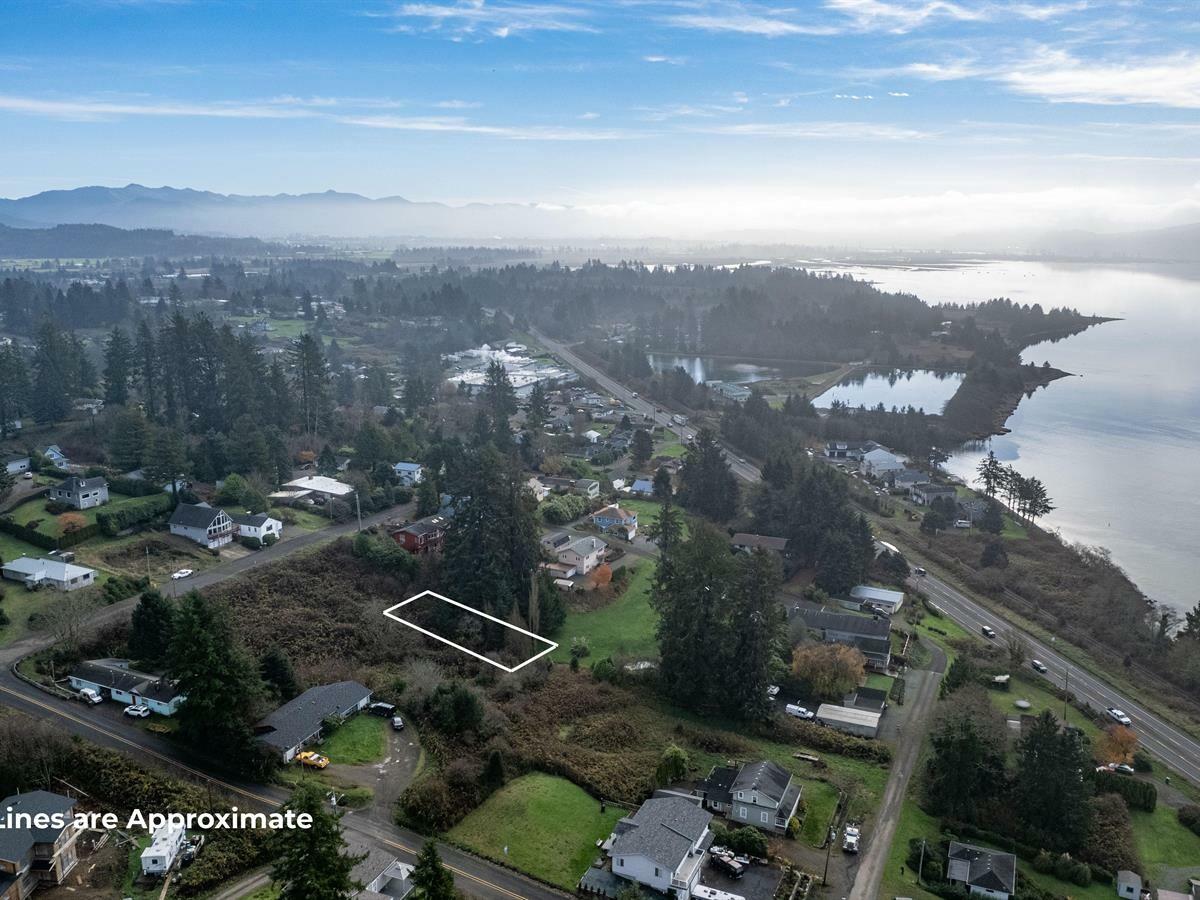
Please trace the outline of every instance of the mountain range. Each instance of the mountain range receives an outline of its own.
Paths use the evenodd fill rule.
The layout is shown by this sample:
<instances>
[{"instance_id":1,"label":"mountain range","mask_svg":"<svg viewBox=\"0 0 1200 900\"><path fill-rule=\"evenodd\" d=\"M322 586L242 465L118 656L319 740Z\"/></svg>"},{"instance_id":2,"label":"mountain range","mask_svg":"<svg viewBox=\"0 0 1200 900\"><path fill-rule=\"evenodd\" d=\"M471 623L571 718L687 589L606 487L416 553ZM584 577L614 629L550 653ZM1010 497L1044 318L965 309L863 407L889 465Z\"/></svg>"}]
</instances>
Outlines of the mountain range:
<instances>
[{"instance_id":1,"label":"mountain range","mask_svg":"<svg viewBox=\"0 0 1200 900\"><path fill-rule=\"evenodd\" d=\"M66 224L45 228L0 226L0 258L15 259L56 259L161 256L263 256L292 255L300 248L265 242L257 238L214 237L178 234L170 230L154 229L122 229L107 225Z\"/></svg>"}]
</instances>

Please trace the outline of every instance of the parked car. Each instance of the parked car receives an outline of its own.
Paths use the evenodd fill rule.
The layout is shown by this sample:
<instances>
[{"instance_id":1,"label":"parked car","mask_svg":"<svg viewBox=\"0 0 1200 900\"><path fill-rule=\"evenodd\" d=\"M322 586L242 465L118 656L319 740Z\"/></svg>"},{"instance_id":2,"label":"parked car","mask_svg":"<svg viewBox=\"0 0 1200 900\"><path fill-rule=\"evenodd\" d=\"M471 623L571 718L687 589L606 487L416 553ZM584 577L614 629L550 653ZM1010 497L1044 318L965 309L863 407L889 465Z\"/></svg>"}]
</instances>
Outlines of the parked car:
<instances>
[{"instance_id":1,"label":"parked car","mask_svg":"<svg viewBox=\"0 0 1200 900\"><path fill-rule=\"evenodd\" d=\"M183 568L171 574L172 580L180 580L188 577L195 573L193 569Z\"/></svg>"},{"instance_id":2,"label":"parked car","mask_svg":"<svg viewBox=\"0 0 1200 900\"><path fill-rule=\"evenodd\" d=\"M959 519L954 522L954 527L960 529L968 529L972 526L970 520L966 519Z\"/></svg>"},{"instance_id":3,"label":"parked car","mask_svg":"<svg viewBox=\"0 0 1200 900\"><path fill-rule=\"evenodd\" d=\"M1132 726L1132 721L1128 715L1118 708L1112 707L1108 707L1106 711L1107 716L1114 721L1124 726L1128 727Z\"/></svg>"},{"instance_id":4,"label":"parked car","mask_svg":"<svg viewBox=\"0 0 1200 900\"><path fill-rule=\"evenodd\" d=\"M326 768L329 764L328 758L314 751L304 751L296 755L296 760L303 766L321 769Z\"/></svg>"},{"instance_id":5,"label":"parked car","mask_svg":"<svg viewBox=\"0 0 1200 900\"><path fill-rule=\"evenodd\" d=\"M90 688L84 688L78 691L77 697L81 700L90 705L97 705L103 702L103 699L98 692Z\"/></svg>"},{"instance_id":6,"label":"parked car","mask_svg":"<svg viewBox=\"0 0 1200 900\"><path fill-rule=\"evenodd\" d=\"M1033 669L1038 672L1044 674L1048 671L1048 667L1041 661L1037 659L1032 659L1030 664Z\"/></svg>"},{"instance_id":7,"label":"parked car","mask_svg":"<svg viewBox=\"0 0 1200 900\"><path fill-rule=\"evenodd\" d=\"M732 855L716 855L710 854L711 863L717 870L734 879L740 879L744 874L745 870L745 866L734 859Z\"/></svg>"},{"instance_id":8,"label":"parked car","mask_svg":"<svg viewBox=\"0 0 1200 900\"><path fill-rule=\"evenodd\" d=\"M815 718L815 713L803 706L796 704L789 704L784 708L787 714L800 719L809 720Z\"/></svg>"},{"instance_id":9,"label":"parked car","mask_svg":"<svg viewBox=\"0 0 1200 900\"><path fill-rule=\"evenodd\" d=\"M918 566L912 571L918 576L923 576L927 575L927 571L924 567Z\"/></svg>"},{"instance_id":10,"label":"parked car","mask_svg":"<svg viewBox=\"0 0 1200 900\"><path fill-rule=\"evenodd\" d=\"M842 847L844 852L853 853L858 853L860 848L860 830L857 826L851 825L845 825Z\"/></svg>"},{"instance_id":11,"label":"parked car","mask_svg":"<svg viewBox=\"0 0 1200 900\"><path fill-rule=\"evenodd\" d=\"M25 480L32 480L34 476L32 472L28 471L23 473L22 478Z\"/></svg>"},{"instance_id":12,"label":"parked car","mask_svg":"<svg viewBox=\"0 0 1200 900\"><path fill-rule=\"evenodd\" d=\"M123 715L136 718L145 718L151 716L151 711L148 706L140 703L135 705L130 705L124 708Z\"/></svg>"},{"instance_id":13,"label":"parked car","mask_svg":"<svg viewBox=\"0 0 1200 900\"><path fill-rule=\"evenodd\" d=\"M768 697L773 699L778 696L781 688L777 685L769 685L766 692Z\"/></svg>"},{"instance_id":14,"label":"parked car","mask_svg":"<svg viewBox=\"0 0 1200 900\"><path fill-rule=\"evenodd\" d=\"M985 625L981 627L981 632L984 636L990 640L994 640L996 637L996 631L989 626Z\"/></svg>"},{"instance_id":15,"label":"parked car","mask_svg":"<svg viewBox=\"0 0 1200 900\"><path fill-rule=\"evenodd\" d=\"M401 716L393 716L391 720L391 726L394 731L400 731L404 729L404 722Z\"/></svg>"},{"instance_id":16,"label":"parked car","mask_svg":"<svg viewBox=\"0 0 1200 900\"><path fill-rule=\"evenodd\" d=\"M367 707L367 711L372 715L385 718L390 718L396 715L397 710L395 706L391 704L383 702L374 702Z\"/></svg>"},{"instance_id":17,"label":"parked car","mask_svg":"<svg viewBox=\"0 0 1200 900\"><path fill-rule=\"evenodd\" d=\"M1127 775L1135 775L1135 770L1131 765L1124 763L1113 765L1112 771Z\"/></svg>"}]
</instances>

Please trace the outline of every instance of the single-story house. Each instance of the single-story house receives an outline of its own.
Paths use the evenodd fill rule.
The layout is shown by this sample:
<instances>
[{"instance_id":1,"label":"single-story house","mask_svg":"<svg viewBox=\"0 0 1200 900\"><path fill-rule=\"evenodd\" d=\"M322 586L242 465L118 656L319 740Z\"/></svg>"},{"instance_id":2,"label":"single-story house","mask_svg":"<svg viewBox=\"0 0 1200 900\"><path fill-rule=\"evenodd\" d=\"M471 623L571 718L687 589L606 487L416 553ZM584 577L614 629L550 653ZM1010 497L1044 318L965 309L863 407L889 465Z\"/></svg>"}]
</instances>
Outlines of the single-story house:
<instances>
[{"instance_id":1,"label":"single-story house","mask_svg":"<svg viewBox=\"0 0 1200 900\"><path fill-rule=\"evenodd\" d=\"M712 835L709 829L712 815L690 800L682 797L649 798L633 815L618 820L609 842L613 874L649 888L674 900L690 900L692 891L699 883L706 852L712 841Z\"/></svg>"},{"instance_id":2,"label":"single-story house","mask_svg":"<svg viewBox=\"0 0 1200 900\"><path fill-rule=\"evenodd\" d=\"M170 871L186 841L186 829L180 824L164 824L153 832L151 843L143 850L140 856L141 871L144 876L164 876Z\"/></svg>"},{"instance_id":3,"label":"single-story house","mask_svg":"<svg viewBox=\"0 0 1200 900\"><path fill-rule=\"evenodd\" d=\"M600 483L593 479L582 478L575 481L573 487L574 492L589 499L594 499L599 497L600 491Z\"/></svg>"},{"instance_id":4,"label":"single-story house","mask_svg":"<svg viewBox=\"0 0 1200 900\"><path fill-rule=\"evenodd\" d=\"M245 515L235 516L231 519L234 525L238 536L244 538L257 538L265 543L265 538L272 535L277 541L282 533L283 525L282 521L264 513L252 514L247 512Z\"/></svg>"},{"instance_id":5,"label":"single-story house","mask_svg":"<svg viewBox=\"0 0 1200 900\"><path fill-rule=\"evenodd\" d=\"M266 716L255 728L255 732L262 743L279 753L283 763L290 763L305 745L320 738L326 721L332 718L344 719L364 709L371 702L372 692L360 683L353 681L344 681L311 688Z\"/></svg>"},{"instance_id":6,"label":"single-story house","mask_svg":"<svg viewBox=\"0 0 1200 900\"><path fill-rule=\"evenodd\" d=\"M939 498L945 497L955 501L958 493L953 485L940 485L929 482L925 482L914 485L910 490L910 495L914 502L923 505L930 506Z\"/></svg>"},{"instance_id":7,"label":"single-story house","mask_svg":"<svg viewBox=\"0 0 1200 900\"><path fill-rule=\"evenodd\" d=\"M450 521L443 515L432 515L409 524L391 533L394 540L410 553L419 554L440 551L443 547L446 530Z\"/></svg>"},{"instance_id":8,"label":"single-story house","mask_svg":"<svg viewBox=\"0 0 1200 900\"><path fill-rule=\"evenodd\" d=\"M630 488L631 493L641 497L647 497L652 496L654 488L652 480L647 478L636 478L633 482Z\"/></svg>"},{"instance_id":9,"label":"single-story house","mask_svg":"<svg viewBox=\"0 0 1200 900\"><path fill-rule=\"evenodd\" d=\"M993 900L1006 900L1014 894L1016 889L1016 858L1013 854L983 848L952 840L949 847L946 877L951 884L963 886L971 895L987 897Z\"/></svg>"},{"instance_id":10,"label":"single-story house","mask_svg":"<svg viewBox=\"0 0 1200 900\"><path fill-rule=\"evenodd\" d=\"M1116 892L1118 897L1124 900L1141 900L1143 882L1139 874L1129 870L1119 870L1116 876Z\"/></svg>"},{"instance_id":11,"label":"single-story house","mask_svg":"<svg viewBox=\"0 0 1200 900\"><path fill-rule=\"evenodd\" d=\"M187 698L178 691L177 684L161 675L143 672L132 668L129 659L103 658L81 662L69 674L69 683L74 690L90 689L103 698L128 705L143 704L159 715L168 716L174 715Z\"/></svg>"},{"instance_id":12,"label":"single-story house","mask_svg":"<svg viewBox=\"0 0 1200 900\"><path fill-rule=\"evenodd\" d=\"M858 648L863 654L869 667L885 671L890 663L891 645L889 637L890 623L888 619L805 608L801 608L798 613L809 629L818 632L824 642L844 644Z\"/></svg>"},{"instance_id":13,"label":"single-story house","mask_svg":"<svg viewBox=\"0 0 1200 900\"><path fill-rule=\"evenodd\" d=\"M799 804L803 785L794 780L789 772L777 763L769 761L758 761L734 767L720 766L714 767L708 776L695 790L705 808L722 813L737 824L748 824L773 833L785 834L788 822L795 814Z\"/></svg>"},{"instance_id":14,"label":"single-story house","mask_svg":"<svg viewBox=\"0 0 1200 900\"><path fill-rule=\"evenodd\" d=\"M344 498L356 492L352 486L329 477L320 475L306 475L286 483L282 487L297 490L305 490L321 494L329 498Z\"/></svg>"},{"instance_id":15,"label":"single-story house","mask_svg":"<svg viewBox=\"0 0 1200 900\"><path fill-rule=\"evenodd\" d=\"M750 399L752 393L750 389L742 385L721 381L710 381L705 383L710 390L723 399L739 403L743 403Z\"/></svg>"},{"instance_id":16,"label":"single-story house","mask_svg":"<svg viewBox=\"0 0 1200 900\"><path fill-rule=\"evenodd\" d=\"M50 462L54 467L63 468L69 465L69 459L57 444L52 444L39 451L40 455Z\"/></svg>"},{"instance_id":17,"label":"single-story house","mask_svg":"<svg viewBox=\"0 0 1200 900\"><path fill-rule=\"evenodd\" d=\"M585 576L601 564L608 546L601 540L595 537L588 536L577 539L557 551L557 557L559 563L575 569L577 574Z\"/></svg>"},{"instance_id":18,"label":"single-story house","mask_svg":"<svg viewBox=\"0 0 1200 900\"><path fill-rule=\"evenodd\" d=\"M7 474L14 475L22 473L29 470L31 462L30 456L17 454L4 457L4 463Z\"/></svg>"},{"instance_id":19,"label":"single-story house","mask_svg":"<svg viewBox=\"0 0 1200 900\"><path fill-rule=\"evenodd\" d=\"M879 607L890 615L897 613L903 604L906 595L899 591L863 585L857 585L850 590L850 601L856 608L868 605Z\"/></svg>"},{"instance_id":20,"label":"single-story house","mask_svg":"<svg viewBox=\"0 0 1200 900\"><path fill-rule=\"evenodd\" d=\"M393 468L400 485L410 487L414 486L423 480L423 466L417 462L409 461L400 461L395 464Z\"/></svg>"},{"instance_id":21,"label":"single-story house","mask_svg":"<svg viewBox=\"0 0 1200 900\"><path fill-rule=\"evenodd\" d=\"M364 887L353 895L354 900L403 900L414 888L410 877L414 867L402 862L390 851L373 846L351 842L347 850L350 855L363 858L351 870L351 879Z\"/></svg>"},{"instance_id":22,"label":"single-story house","mask_svg":"<svg viewBox=\"0 0 1200 900\"><path fill-rule=\"evenodd\" d=\"M815 719L819 723L843 732L862 737L873 738L877 736L882 713L857 707L850 707L827 703L823 703L818 708Z\"/></svg>"},{"instance_id":23,"label":"single-story house","mask_svg":"<svg viewBox=\"0 0 1200 900\"><path fill-rule=\"evenodd\" d=\"M214 549L230 543L233 539L235 528L233 521L223 510L202 502L197 504L180 503L173 512L169 522L170 533L187 538L207 548Z\"/></svg>"},{"instance_id":24,"label":"single-story house","mask_svg":"<svg viewBox=\"0 0 1200 900\"><path fill-rule=\"evenodd\" d=\"M89 586L94 583L96 571L90 568L52 559L38 559L27 557L20 557L4 564L0 570L3 578L21 582L32 589L46 584L60 591L70 591Z\"/></svg>"},{"instance_id":25,"label":"single-story house","mask_svg":"<svg viewBox=\"0 0 1200 900\"><path fill-rule=\"evenodd\" d=\"M618 505L612 504L592 514L591 520L601 531L616 531L631 541L636 535L638 523L637 512L623 509Z\"/></svg>"},{"instance_id":26,"label":"single-story house","mask_svg":"<svg viewBox=\"0 0 1200 900\"><path fill-rule=\"evenodd\" d=\"M759 548L776 553L781 556L785 554L788 543L788 538L761 535L750 533L736 533L729 540L731 547L738 551L749 552Z\"/></svg>"},{"instance_id":27,"label":"single-story house","mask_svg":"<svg viewBox=\"0 0 1200 900\"><path fill-rule=\"evenodd\" d=\"M541 475L538 480L549 492L558 493L565 493L570 491L575 483L573 479L561 476Z\"/></svg>"},{"instance_id":28,"label":"single-story house","mask_svg":"<svg viewBox=\"0 0 1200 900\"><path fill-rule=\"evenodd\" d=\"M552 553L556 553L564 548L571 542L572 538L567 532L549 532L541 537L541 544Z\"/></svg>"},{"instance_id":29,"label":"single-story house","mask_svg":"<svg viewBox=\"0 0 1200 900\"><path fill-rule=\"evenodd\" d=\"M103 477L83 478L72 476L67 478L50 490L50 497L53 501L69 505L78 510L84 510L97 507L109 501L109 493L107 481Z\"/></svg>"},{"instance_id":30,"label":"single-story house","mask_svg":"<svg viewBox=\"0 0 1200 900\"><path fill-rule=\"evenodd\" d=\"M533 495L535 499L539 503L547 498L551 492L550 488L541 482L537 476L530 476L526 482L526 486Z\"/></svg>"},{"instance_id":31,"label":"single-story house","mask_svg":"<svg viewBox=\"0 0 1200 900\"><path fill-rule=\"evenodd\" d=\"M886 474L883 478L896 490L907 490L917 484L928 481L928 475L918 470L907 468L903 468Z\"/></svg>"},{"instance_id":32,"label":"single-story house","mask_svg":"<svg viewBox=\"0 0 1200 900\"><path fill-rule=\"evenodd\" d=\"M597 444L602 436L600 432L593 430L589 430L584 432L582 436L589 444Z\"/></svg>"},{"instance_id":33,"label":"single-story house","mask_svg":"<svg viewBox=\"0 0 1200 900\"><path fill-rule=\"evenodd\" d=\"M36 826L40 820L49 823L44 827L18 827L0 830L0 900L27 900L40 885L54 886L63 884L78 862L76 844L80 832L74 823L75 799L42 790L33 791L9 796L0 801L0 810L11 810L12 816L19 816L18 824L27 821ZM56 817L66 823L62 829L54 826Z\"/></svg>"},{"instance_id":34,"label":"single-story house","mask_svg":"<svg viewBox=\"0 0 1200 900\"><path fill-rule=\"evenodd\" d=\"M859 464L859 473L875 478L883 478L889 473L903 470L905 465L902 459L884 447L878 447L863 454Z\"/></svg>"}]
</instances>

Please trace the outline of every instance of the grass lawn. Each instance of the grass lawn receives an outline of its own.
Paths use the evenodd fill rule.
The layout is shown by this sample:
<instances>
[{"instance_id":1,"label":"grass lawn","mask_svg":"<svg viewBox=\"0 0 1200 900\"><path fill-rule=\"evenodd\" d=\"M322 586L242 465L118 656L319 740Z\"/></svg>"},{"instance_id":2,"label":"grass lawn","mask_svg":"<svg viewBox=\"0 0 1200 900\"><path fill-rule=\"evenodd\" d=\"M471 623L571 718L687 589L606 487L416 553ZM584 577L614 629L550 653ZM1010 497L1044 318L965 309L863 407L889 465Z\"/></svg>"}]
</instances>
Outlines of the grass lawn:
<instances>
[{"instance_id":1,"label":"grass lawn","mask_svg":"<svg viewBox=\"0 0 1200 900\"><path fill-rule=\"evenodd\" d=\"M141 853L151 842L151 835L137 835L130 847L126 875L121 890L121 896L135 900L151 900L158 897L161 887L161 883L148 890L137 888L134 883L141 873L141 864L140 857Z\"/></svg>"},{"instance_id":2,"label":"grass lawn","mask_svg":"<svg viewBox=\"0 0 1200 900\"><path fill-rule=\"evenodd\" d=\"M685 454L686 448L675 433L671 432L670 437L666 440L656 443L654 447L653 455L674 458L680 458Z\"/></svg>"},{"instance_id":3,"label":"grass lawn","mask_svg":"<svg viewBox=\"0 0 1200 900\"><path fill-rule=\"evenodd\" d=\"M0 531L0 559L10 561L23 556L37 557L46 555L48 551L44 550L6 533Z\"/></svg>"},{"instance_id":4,"label":"grass lawn","mask_svg":"<svg viewBox=\"0 0 1200 900\"><path fill-rule=\"evenodd\" d=\"M62 531L59 516L45 512L46 497L38 497L13 509L10 514L14 522L27 526L31 521L40 520L37 530L42 533L55 538L62 537ZM81 511L71 510L66 514L82 516L88 524L95 524L98 512L116 509L137 502L143 498L128 497L113 493L109 503Z\"/></svg>"},{"instance_id":5,"label":"grass lawn","mask_svg":"<svg viewBox=\"0 0 1200 900\"><path fill-rule=\"evenodd\" d=\"M551 656L555 662L569 662L571 641L575 637L587 638L591 655L582 661L585 665L608 656L627 656L644 658L657 656L657 644L654 634L658 618L649 603L649 592L653 578L654 566L651 560L639 560L623 594L611 603L598 609L585 611L569 609L561 633L560 645Z\"/></svg>"},{"instance_id":6,"label":"grass lawn","mask_svg":"<svg viewBox=\"0 0 1200 900\"><path fill-rule=\"evenodd\" d=\"M298 529L306 531L316 531L331 525L330 518L308 510L294 509L289 509L285 512L276 508L269 510L269 514L283 521L283 516L294 517L294 524L284 524L285 535L288 529Z\"/></svg>"},{"instance_id":7,"label":"grass lawn","mask_svg":"<svg viewBox=\"0 0 1200 900\"><path fill-rule=\"evenodd\" d=\"M1163 882L1165 868L1195 868L1200 857L1200 837L1179 824L1175 810L1160 801L1154 813L1131 811L1138 850L1150 880L1168 889L1185 890L1186 886L1180 878L1178 884Z\"/></svg>"},{"instance_id":8,"label":"grass lawn","mask_svg":"<svg viewBox=\"0 0 1200 900\"><path fill-rule=\"evenodd\" d=\"M988 693L997 709L1014 719L1024 712L1035 716L1048 709L1059 719L1062 719L1064 706L1063 701L1041 685L1030 681L1014 678L1011 683L1009 691L988 690ZM1067 707L1068 724L1081 728L1092 741L1100 734L1100 730L1092 720L1088 719L1074 707ZM1016 700L1028 700L1031 704L1031 710L1020 710L1014 705Z\"/></svg>"},{"instance_id":9,"label":"grass lawn","mask_svg":"<svg viewBox=\"0 0 1200 900\"><path fill-rule=\"evenodd\" d=\"M939 822L924 812L912 797L910 788L910 796L905 799L892 841L879 892L880 897L908 897L918 900L933 899L935 895L918 886L916 872L911 870L906 863L911 839L924 837L933 841L939 833Z\"/></svg>"},{"instance_id":10,"label":"grass lawn","mask_svg":"<svg viewBox=\"0 0 1200 900\"><path fill-rule=\"evenodd\" d=\"M621 498L618 502L621 507L637 513L639 530L641 533L645 533L657 523L661 505L658 501L636 498ZM683 537L687 537L687 516L685 512L682 517L683 521ZM681 512L681 508L675 507Z\"/></svg>"},{"instance_id":11,"label":"grass lawn","mask_svg":"<svg viewBox=\"0 0 1200 900\"><path fill-rule=\"evenodd\" d=\"M374 796L370 788L359 786L337 778L325 771L310 769L297 764L291 764L277 771L276 780L285 786L294 787L305 781L316 781L324 787L337 792L341 796L340 805L353 809L359 809L370 805ZM317 751L324 753L323 747Z\"/></svg>"},{"instance_id":12,"label":"grass lawn","mask_svg":"<svg viewBox=\"0 0 1200 900\"><path fill-rule=\"evenodd\" d=\"M267 317L272 329L268 334L267 338L285 338L290 339L299 337L307 332L313 323L302 319L279 319ZM230 316L226 320L233 326L252 323L264 317ZM344 341L340 337L339 342Z\"/></svg>"},{"instance_id":13,"label":"grass lawn","mask_svg":"<svg viewBox=\"0 0 1200 900\"><path fill-rule=\"evenodd\" d=\"M448 834L449 838L485 857L506 862L522 870L570 891L598 853L594 842L609 835L615 823L625 812L613 806L601 814L599 802L573 783L559 777L535 773L514 780L495 793Z\"/></svg>"},{"instance_id":14,"label":"grass lawn","mask_svg":"<svg viewBox=\"0 0 1200 900\"><path fill-rule=\"evenodd\" d=\"M881 690L886 692L890 691L895 679L889 676L879 673L871 673L866 677L865 687Z\"/></svg>"},{"instance_id":15,"label":"grass lawn","mask_svg":"<svg viewBox=\"0 0 1200 900\"><path fill-rule=\"evenodd\" d=\"M806 807L806 814L801 831L801 840L814 847L819 847L823 841L836 807L838 796L838 789L825 781L807 780L804 787L803 797Z\"/></svg>"},{"instance_id":16,"label":"grass lawn","mask_svg":"<svg viewBox=\"0 0 1200 900\"><path fill-rule=\"evenodd\" d=\"M241 900L278 900L279 892L277 888L272 885L268 885L244 896Z\"/></svg>"},{"instance_id":17,"label":"grass lawn","mask_svg":"<svg viewBox=\"0 0 1200 900\"><path fill-rule=\"evenodd\" d=\"M385 756L387 744L384 728L389 726L384 718L363 713L354 716L336 729L330 737L325 740L320 749L334 763L353 765L361 765L379 761Z\"/></svg>"}]
</instances>

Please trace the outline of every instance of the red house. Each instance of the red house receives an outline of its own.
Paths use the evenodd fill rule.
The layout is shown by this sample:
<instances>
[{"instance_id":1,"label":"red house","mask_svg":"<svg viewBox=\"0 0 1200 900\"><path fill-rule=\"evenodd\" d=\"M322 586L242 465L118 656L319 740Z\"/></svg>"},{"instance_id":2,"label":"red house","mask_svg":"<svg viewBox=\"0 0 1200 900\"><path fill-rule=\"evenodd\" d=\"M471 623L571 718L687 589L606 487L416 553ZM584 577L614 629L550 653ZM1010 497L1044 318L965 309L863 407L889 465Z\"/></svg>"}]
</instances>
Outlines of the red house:
<instances>
[{"instance_id":1,"label":"red house","mask_svg":"<svg viewBox=\"0 0 1200 900\"><path fill-rule=\"evenodd\" d=\"M443 545L448 520L445 516L435 515L414 522L392 533L393 539L411 553L420 554L440 551Z\"/></svg>"}]
</instances>

